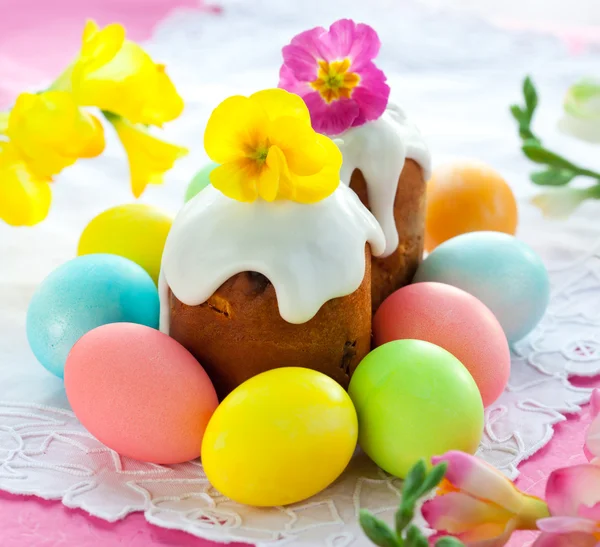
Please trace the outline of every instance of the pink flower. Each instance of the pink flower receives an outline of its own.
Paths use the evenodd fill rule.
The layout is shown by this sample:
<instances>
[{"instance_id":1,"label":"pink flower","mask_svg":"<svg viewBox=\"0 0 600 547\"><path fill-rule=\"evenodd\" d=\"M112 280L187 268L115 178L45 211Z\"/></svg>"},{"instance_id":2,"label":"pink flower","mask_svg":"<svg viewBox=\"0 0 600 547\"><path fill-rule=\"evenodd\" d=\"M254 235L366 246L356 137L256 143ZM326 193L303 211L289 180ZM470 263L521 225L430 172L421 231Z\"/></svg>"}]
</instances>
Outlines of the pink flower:
<instances>
[{"instance_id":1,"label":"pink flower","mask_svg":"<svg viewBox=\"0 0 600 547\"><path fill-rule=\"evenodd\" d=\"M593 420L587 432L584 451L588 460L599 465L600 465L600 389L596 389L592 394L591 401L591 411Z\"/></svg>"},{"instance_id":2,"label":"pink flower","mask_svg":"<svg viewBox=\"0 0 600 547\"><path fill-rule=\"evenodd\" d=\"M584 450L591 463L556 470L550 475L546 488L546 499L552 516L538 521L538 528L543 531L533 547L600 547L600 390L596 389L592 394L591 405L593 420L587 432Z\"/></svg>"},{"instance_id":3,"label":"pink flower","mask_svg":"<svg viewBox=\"0 0 600 547\"><path fill-rule=\"evenodd\" d=\"M543 532L533 547L600 547L600 466L592 464L583 464L554 471L550 476L546 488L546 499L552 516L538 521L538 528Z\"/></svg>"},{"instance_id":4,"label":"pink flower","mask_svg":"<svg viewBox=\"0 0 600 547\"><path fill-rule=\"evenodd\" d=\"M387 105L390 90L383 72L372 63L380 48L380 41L375 31L367 24L358 24L348 19L342 19L332 24L328 31L319 26L295 36L289 45L283 48L284 63L281 68L279 87L301 96L309 109L313 127L316 131L330 136L337 135L354 126L358 126L381 117Z\"/></svg>"},{"instance_id":5,"label":"pink flower","mask_svg":"<svg viewBox=\"0 0 600 547\"><path fill-rule=\"evenodd\" d=\"M422 509L423 515L430 527L439 532L434 536L433 541L442 536L453 535L469 547L503 547L516 529L535 529L537 520L548 515L547 505L538 498L526 495L519 491L511 481L494 468L475 457L462 452L452 451L440 457L433 458L432 463L448 462L448 470L435 498L425 503Z\"/></svg>"}]
</instances>

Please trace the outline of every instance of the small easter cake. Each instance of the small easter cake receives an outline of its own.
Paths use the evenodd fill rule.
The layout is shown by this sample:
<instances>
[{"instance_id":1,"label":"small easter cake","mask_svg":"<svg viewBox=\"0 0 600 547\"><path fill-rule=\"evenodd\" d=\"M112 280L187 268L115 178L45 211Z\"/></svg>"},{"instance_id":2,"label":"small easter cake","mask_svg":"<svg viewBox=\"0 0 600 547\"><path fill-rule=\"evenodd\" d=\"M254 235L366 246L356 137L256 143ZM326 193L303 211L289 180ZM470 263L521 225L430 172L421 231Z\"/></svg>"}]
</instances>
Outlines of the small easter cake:
<instances>
[{"instance_id":1,"label":"small easter cake","mask_svg":"<svg viewBox=\"0 0 600 547\"><path fill-rule=\"evenodd\" d=\"M385 252L385 238L380 225L351 189L340 183L341 152L329 138L313 131L307 107L301 98L278 88L257 93L249 97L235 96L225 100L214 111L207 124L204 140L206 152L219 165L211 173L211 184L189 201L179 213L166 240L159 283L161 306L160 328L187 348L205 368L221 398L244 381L264 371L283 366L305 367L323 372L347 388L351 374L371 348L371 257Z\"/></svg>"},{"instance_id":2,"label":"small easter cake","mask_svg":"<svg viewBox=\"0 0 600 547\"><path fill-rule=\"evenodd\" d=\"M400 108L389 102L390 89L383 72L376 67L373 61L380 49L380 41L375 31L367 25L344 19L333 23L329 29L317 27L297 35L283 50L284 63L281 69L279 87L301 96L308 106L314 130L335 139L343 154L342 181L356 192L360 199L372 212L382 227L386 240L385 252L372 258L372 303L374 312L388 295L411 281L422 258L424 240L425 206L425 183L430 176L431 162L428 149L419 131L407 118Z\"/></svg>"}]
</instances>

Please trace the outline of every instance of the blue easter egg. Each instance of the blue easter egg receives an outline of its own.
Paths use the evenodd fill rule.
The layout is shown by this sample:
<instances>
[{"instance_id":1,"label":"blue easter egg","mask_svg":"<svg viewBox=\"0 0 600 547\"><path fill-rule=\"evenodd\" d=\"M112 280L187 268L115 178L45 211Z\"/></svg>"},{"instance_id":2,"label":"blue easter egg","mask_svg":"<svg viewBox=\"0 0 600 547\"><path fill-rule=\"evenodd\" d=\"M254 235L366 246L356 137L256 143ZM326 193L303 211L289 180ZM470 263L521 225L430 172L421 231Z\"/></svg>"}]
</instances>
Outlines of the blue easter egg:
<instances>
[{"instance_id":1,"label":"blue easter egg","mask_svg":"<svg viewBox=\"0 0 600 547\"><path fill-rule=\"evenodd\" d=\"M159 315L159 299L157 289L152 279L144 269L130 260L112 254L90 254L73 259L57 268L42 282L31 299L27 313L27 336L32 351L41 364L52 373L62 378L65 361L73 345L87 332L99 326L110 323L125 322L137 323L158 329Z\"/></svg>"},{"instance_id":2,"label":"blue easter egg","mask_svg":"<svg viewBox=\"0 0 600 547\"><path fill-rule=\"evenodd\" d=\"M433 281L453 285L470 293L486 304L495 315L502 326L509 342L515 342L523 338L539 323L547 308L550 295L550 284L547 271L540 257L527 245L513 236L497 232L472 232L452 238L436 248L423 262L417 272L413 282Z\"/></svg>"}]
</instances>

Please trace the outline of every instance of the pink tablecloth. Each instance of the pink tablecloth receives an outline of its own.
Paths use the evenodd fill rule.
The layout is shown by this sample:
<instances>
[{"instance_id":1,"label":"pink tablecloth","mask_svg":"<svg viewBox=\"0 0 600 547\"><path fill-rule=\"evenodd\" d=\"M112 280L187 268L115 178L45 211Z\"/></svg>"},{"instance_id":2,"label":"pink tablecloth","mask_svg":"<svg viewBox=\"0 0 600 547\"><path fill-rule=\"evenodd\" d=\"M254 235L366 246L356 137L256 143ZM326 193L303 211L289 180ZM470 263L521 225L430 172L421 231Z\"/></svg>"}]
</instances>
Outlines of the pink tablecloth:
<instances>
[{"instance_id":1,"label":"pink tablecloth","mask_svg":"<svg viewBox=\"0 0 600 547\"><path fill-rule=\"evenodd\" d=\"M17 92L54 75L63 68L77 49L81 29L86 18L94 18L101 24L117 21L124 23L132 39L143 40L150 35L154 24L166 16L171 9L178 6L195 7L207 11L207 16L215 16L219 8L197 0L0 0L0 106L9 104ZM164 530L148 524L140 514L131 515L119 523L111 524L86 516L83 512L69 510L57 502L50 502L0 493L0 544L4 547L21 547L25 546L50 547L127 545L133 547L155 545L170 545L204 547L215 545L180 532ZM567 464L583 461L582 447L584 430L589 420L586 413L557 425L555 436L550 445L521 466L520 487L534 494L542 495L546 479L552 469ZM523 534L510 543L514 547L528 543L532 535ZM594 385L588 381L585 385Z\"/></svg>"}]
</instances>

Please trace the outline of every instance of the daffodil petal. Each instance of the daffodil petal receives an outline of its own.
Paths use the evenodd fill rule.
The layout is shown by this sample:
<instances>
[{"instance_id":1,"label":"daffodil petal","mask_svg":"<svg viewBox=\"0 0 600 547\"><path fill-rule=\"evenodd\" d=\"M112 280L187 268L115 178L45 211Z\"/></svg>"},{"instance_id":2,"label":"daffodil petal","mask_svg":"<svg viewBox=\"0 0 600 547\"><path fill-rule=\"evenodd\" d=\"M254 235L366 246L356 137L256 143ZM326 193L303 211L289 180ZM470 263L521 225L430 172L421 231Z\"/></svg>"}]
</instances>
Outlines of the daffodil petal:
<instances>
[{"instance_id":1,"label":"daffodil petal","mask_svg":"<svg viewBox=\"0 0 600 547\"><path fill-rule=\"evenodd\" d=\"M22 156L26 159L30 169L41 177L49 177L58 173L67 166L71 165L79 158L88 158L97 156L103 151L105 144L103 126L94 116L79 108L70 92L52 90L37 94L23 93L17 99L8 120L7 134Z\"/></svg>"},{"instance_id":2,"label":"daffodil petal","mask_svg":"<svg viewBox=\"0 0 600 547\"><path fill-rule=\"evenodd\" d=\"M143 192L148 184L162 184L163 174L172 167L175 161L187 153L187 149L164 141L149 134L145 127L131 124L125 120L113 116L109 118L116 130L120 140L127 154L130 171L132 191L135 197L139 197Z\"/></svg>"},{"instance_id":3,"label":"daffodil petal","mask_svg":"<svg viewBox=\"0 0 600 547\"><path fill-rule=\"evenodd\" d=\"M327 159L327 151L323 146L322 141L313 130L299 119L288 117L281 117L270 123L269 132L270 140L278 146L284 153L290 169L295 175L306 176L315 174L322 170Z\"/></svg>"},{"instance_id":4,"label":"daffodil petal","mask_svg":"<svg viewBox=\"0 0 600 547\"><path fill-rule=\"evenodd\" d=\"M586 508L600 507L600 471L600 467L592 464L582 464L556 470L549 477L546 488L546 499L552 516L582 517L581 510Z\"/></svg>"},{"instance_id":5,"label":"daffodil petal","mask_svg":"<svg viewBox=\"0 0 600 547\"><path fill-rule=\"evenodd\" d=\"M523 506L523 494L515 487L513 483L496 469L474 456L458 451L451 451L439 457L432 458L432 463L436 465L445 461L448 465L446 476L451 484L474 497L481 499L486 499L515 514L519 513Z\"/></svg>"},{"instance_id":6,"label":"daffodil petal","mask_svg":"<svg viewBox=\"0 0 600 547\"><path fill-rule=\"evenodd\" d=\"M234 161L246 156L261 146L267 147L267 138L266 133L268 125L268 117L264 110L255 102L246 97L240 96L234 96L225 100L214 110L209 119L204 133L204 145L206 152L210 158L217 163L223 164Z\"/></svg>"},{"instance_id":7,"label":"daffodil petal","mask_svg":"<svg viewBox=\"0 0 600 547\"><path fill-rule=\"evenodd\" d=\"M21 160L11 142L1 143L0 152L0 218L7 223L14 226L32 226L42 221L47 216L51 201L51 191L47 180L38 178L30 172L26 164Z\"/></svg>"},{"instance_id":8,"label":"daffodil petal","mask_svg":"<svg viewBox=\"0 0 600 547\"><path fill-rule=\"evenodd\" d=\"M270 120L275 120L282 117L292 117L297 119L309 127L311 127L310 113L303 99L297 95L284 90L275 88L260 91L255 93L250 96L251 100L259 104L268 114Z\"/></svg>"},{"instance_id":9,"label":"daffodil petal","mask_svg":"<svg viewBox=\"0 0 600 547\"><path fill-rule=\"evenodd\" d=\"M250 202L255 201L258 196L257 182L259 174L253 163L245 159L241 159L218 166L211 171L209 177L212 185L226 196L239 201L246 202Z\"/></svg>"}]
</instances>

